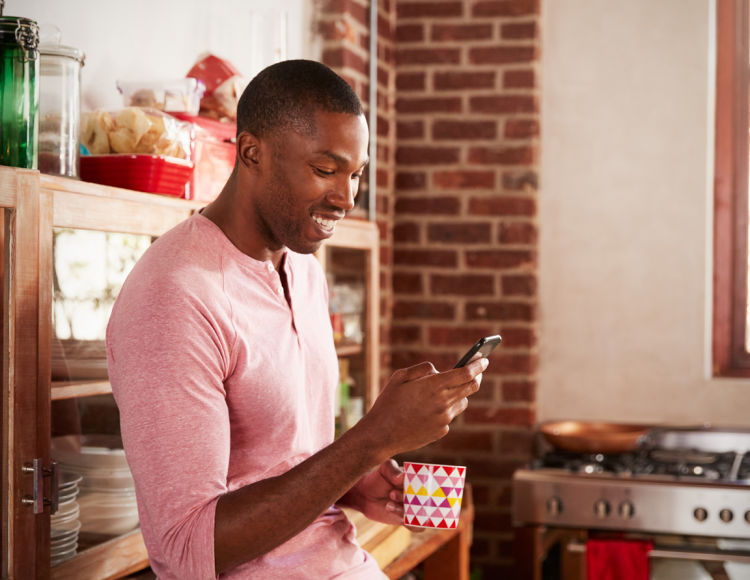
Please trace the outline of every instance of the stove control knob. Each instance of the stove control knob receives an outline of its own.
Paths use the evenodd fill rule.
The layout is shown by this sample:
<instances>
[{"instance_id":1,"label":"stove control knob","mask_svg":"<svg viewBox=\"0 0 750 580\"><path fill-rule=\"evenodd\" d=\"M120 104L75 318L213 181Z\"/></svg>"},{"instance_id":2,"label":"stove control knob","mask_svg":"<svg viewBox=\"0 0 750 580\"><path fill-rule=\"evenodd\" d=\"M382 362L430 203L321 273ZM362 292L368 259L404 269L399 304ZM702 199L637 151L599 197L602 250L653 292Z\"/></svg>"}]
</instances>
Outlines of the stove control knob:
<instances>
[{"instance_id":1,"label":"stove control knob","mask_svg":"<svg viewBox=\"0 0 750 580\"><path fill-rule=\"evenodd\" d=\"M633 504L629 501L626 500L619 504L618 510L620 515L623 519L628 520L632 519L635 513L635 509Z\"/></svg>"},{"instance_id":2,"label":"stove control knob","mask_svg":"<svg viewBox=\"0 0 750 580\"><path fill-rule=\"evenodd\" d=\"M750 510L749 510L745 512L744 518L747 523L750 523Z\"/></svg>"},{"instance_id":3,"label":"stove control knob","mask_svg":"<svg viewBox=\"0 0 750 580\"><path fill-rule=\"evenodd\" d=\"M706 520L708 516L708 513L706 509L701 507L699 507L695 509L693 513L694 517L697 521L702 522Z\"/></svg>"},{"instance_id":4,"label":"stove control knob","mask_svg":"<svg viewBox=\"0 0 750 580\"><path fill-rule=\"evenodd\" d=\"M611 509L609 502L603 499L595 501L594 510L595 514L598 518L603 519L609 516Z\"/></svg>"},{"instance_id":5,"label":"stove control knob","mask_svg":"<svg viewBox=\"0 0 750 580\"><path fill-rule=\"evenodd\" d=\"M727 523L731 522L733 519L734 515L732 511L732 510L725 508L726 509L722 509L719 513L719 518L720 518L722 522Z\"/></svg>"},{"instance_id":6,"label":"stove control knob","mask_svg":"<svg viewBox=\"0 0 750 580\"><path fill-rule=\"evenodd\" d=\"M561 500L557 497L551 497L546 503L547 513L551 516L555 517L560 515L563 509L563 505Z\"/></svg>"}]
</instances>

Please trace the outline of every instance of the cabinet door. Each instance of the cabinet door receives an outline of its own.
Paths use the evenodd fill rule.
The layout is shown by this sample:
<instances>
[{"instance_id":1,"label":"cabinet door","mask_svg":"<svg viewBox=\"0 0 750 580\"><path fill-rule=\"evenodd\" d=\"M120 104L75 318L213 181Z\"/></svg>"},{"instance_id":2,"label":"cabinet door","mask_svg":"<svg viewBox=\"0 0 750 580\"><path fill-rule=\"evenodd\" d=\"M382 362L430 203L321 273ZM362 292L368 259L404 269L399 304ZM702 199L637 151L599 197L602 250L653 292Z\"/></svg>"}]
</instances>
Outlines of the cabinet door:
<instances>
[{"instance_id":1,"label":"cabinet door","mask_svg":"<svg viewBox=\"0 0 750 580\"><path fill-rule=\"evenodd\" d=\"M50 481L49 434L50 416L49 391L49 321L50 297L40 289L48 287L49 279L50 247L41 234L42 229L49 229L51 224L51 208L49 196L40 195L38 174L34 172L0 168L0 206L2 210L3 279L2 390L2 572L3 578L44 578L48 576L49 542L49 513Z\"/></svg>"}]
</instances>

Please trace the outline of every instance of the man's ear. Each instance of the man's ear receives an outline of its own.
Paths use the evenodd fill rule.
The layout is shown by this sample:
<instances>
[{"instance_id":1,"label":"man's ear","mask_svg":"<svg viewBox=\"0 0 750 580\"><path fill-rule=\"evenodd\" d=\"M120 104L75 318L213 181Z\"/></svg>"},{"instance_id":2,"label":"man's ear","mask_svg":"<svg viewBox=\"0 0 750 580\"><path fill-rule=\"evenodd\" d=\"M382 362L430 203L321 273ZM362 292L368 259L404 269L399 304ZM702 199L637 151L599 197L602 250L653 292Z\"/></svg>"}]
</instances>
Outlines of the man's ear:
<instances>
[{"instance_id":1,"label":"man's ear","mask_svg":"<svg viewBox=\"0 0 750 580\"><path fill-rule=\"evenodd\" d=\"M238 162L242 165L251 170L256 168L260 162L261 150L261 143L259 139L250 133L243 131L237 137L237 148Z\"/></svg>"}]
</instances>

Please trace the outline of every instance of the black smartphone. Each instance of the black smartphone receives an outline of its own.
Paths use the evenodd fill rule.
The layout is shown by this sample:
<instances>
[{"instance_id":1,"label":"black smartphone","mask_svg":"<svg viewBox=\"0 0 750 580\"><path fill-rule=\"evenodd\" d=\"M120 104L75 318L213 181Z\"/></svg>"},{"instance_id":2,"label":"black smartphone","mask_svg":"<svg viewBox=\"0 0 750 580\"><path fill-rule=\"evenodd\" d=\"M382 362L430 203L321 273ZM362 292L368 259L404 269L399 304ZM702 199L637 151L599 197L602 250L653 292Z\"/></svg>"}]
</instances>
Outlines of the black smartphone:
<instances>
[{"instance_id":1,"label":"black smartphone","mask_svg":"<svg viewBox=\"0 0 750 580\"><path fill-rule=\"evenodd\" d=\"M502 341L501 335L493 335L479 339L466 353L459 361L454 368L462 367L468 363L476 353L480 353L482 357L487 357Z\"/></svg>"}]
</instances>

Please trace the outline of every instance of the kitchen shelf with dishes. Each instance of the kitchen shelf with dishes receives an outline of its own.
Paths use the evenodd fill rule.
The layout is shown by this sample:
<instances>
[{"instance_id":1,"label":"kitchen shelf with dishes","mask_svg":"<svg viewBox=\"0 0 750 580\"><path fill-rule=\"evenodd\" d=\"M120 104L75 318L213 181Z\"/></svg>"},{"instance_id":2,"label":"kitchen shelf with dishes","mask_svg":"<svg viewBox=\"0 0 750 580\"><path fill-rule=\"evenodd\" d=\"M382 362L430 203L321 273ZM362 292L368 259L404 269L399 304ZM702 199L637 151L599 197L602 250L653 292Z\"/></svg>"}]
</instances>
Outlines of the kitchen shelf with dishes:
<instances>
[{"instance_id":1,"label":"kitchen shelf with dishes","mask_svg":"<svg viewBox=\"0 0 750 580\"><path fill-rule=\"evenodd\" d=\"M66 579L93 578L120 578L149 566L137 520L124 527L80 529L80 517L88 510L123 508L131 518L135 510L132 483L120 448L106 437L118 439L119 425L102 349L78 323L97 316L81 316L75 289L66 288L65 276L95 286L96 277L81 271L76 259L67 273L59 258L71 232L83 232L83 255L95 255L87 234L142 236L149 242L206 204L199 202L41 174L30 170L0 167L0 212L4 219L0 234L2 274L6 298L3 305L3 395L2 551L11 556L3 563L2 576ZM337 336L337 351L352 378L351 398L362 400L365 410L372 404L379 387L378 356L378 230L372 222L350 219L338 224L336 235L317 254L337 292L349 293L341 336ZM73 454L66 446L66 414L69 410L83 434ZM53 500L53 458L63 475L59 488L60 509L52 516L49 505ZM94 298L95 306L112 301L125 274L103 283L107 300ZM83 481L71 475L84 472ZM61 338L67 325L69 338ZM87 340L74 341L79 334ZM106 323L106 313L98 321Z\"/></svg>"}]
</instances>

